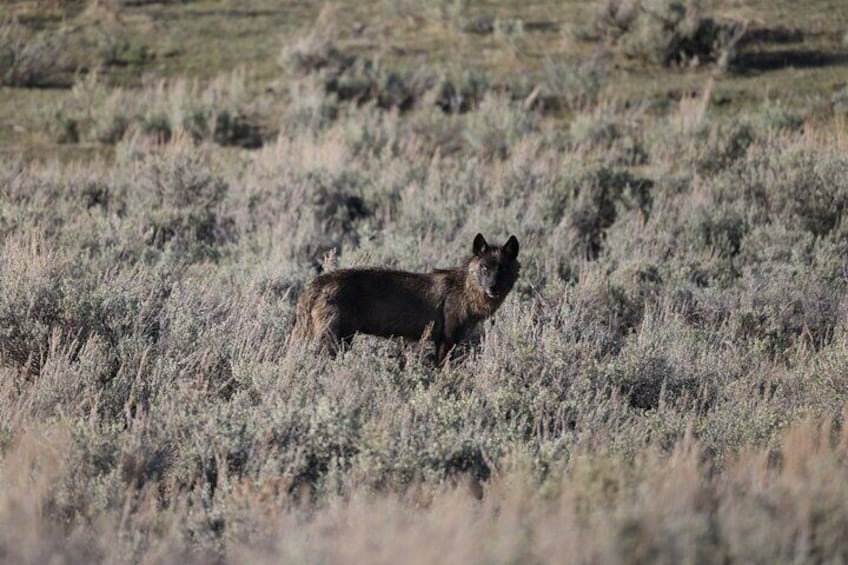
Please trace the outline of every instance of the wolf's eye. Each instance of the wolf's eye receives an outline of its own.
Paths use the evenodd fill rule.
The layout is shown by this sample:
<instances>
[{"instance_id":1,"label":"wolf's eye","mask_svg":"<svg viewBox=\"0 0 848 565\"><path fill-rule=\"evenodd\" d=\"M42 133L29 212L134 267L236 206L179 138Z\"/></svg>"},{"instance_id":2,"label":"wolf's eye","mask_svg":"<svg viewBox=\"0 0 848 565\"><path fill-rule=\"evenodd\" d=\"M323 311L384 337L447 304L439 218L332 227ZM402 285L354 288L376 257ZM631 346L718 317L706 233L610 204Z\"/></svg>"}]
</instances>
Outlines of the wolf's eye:
<instances>
[{"instance_id":1,"label":"wolf's eye","mask_svg":"<svg viewBox=\"0 0 848 565\"><path fill-rule=\"evenodd\" d=\"M482 266L481 269L483 273L488 273L489 270L487 266Z\"/></svg>"}]
</instances>

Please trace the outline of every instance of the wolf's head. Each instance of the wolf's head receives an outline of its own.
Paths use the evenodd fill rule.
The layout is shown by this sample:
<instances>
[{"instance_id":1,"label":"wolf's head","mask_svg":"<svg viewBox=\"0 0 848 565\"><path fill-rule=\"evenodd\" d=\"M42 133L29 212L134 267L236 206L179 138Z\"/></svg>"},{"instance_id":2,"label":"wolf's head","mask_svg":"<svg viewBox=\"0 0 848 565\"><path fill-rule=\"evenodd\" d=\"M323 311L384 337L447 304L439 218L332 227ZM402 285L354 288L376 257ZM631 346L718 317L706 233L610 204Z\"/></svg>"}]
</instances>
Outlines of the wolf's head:
<instances>
[{"instance_id":1,"label":"wolf's head","mask_svg":"<svg viewBox=\"0 0 848 565\"><path fill-rule=\"evenodd\" d=\"M513 234L503 246L490 246L482 235L478 233L473 241L473 256L468 265L469 273L479 285L486 297L490 300L501 300L509 293L517 279L520 268L520 264L517 259L519 244L517 239Z\"/></svg>"}]
</instances>

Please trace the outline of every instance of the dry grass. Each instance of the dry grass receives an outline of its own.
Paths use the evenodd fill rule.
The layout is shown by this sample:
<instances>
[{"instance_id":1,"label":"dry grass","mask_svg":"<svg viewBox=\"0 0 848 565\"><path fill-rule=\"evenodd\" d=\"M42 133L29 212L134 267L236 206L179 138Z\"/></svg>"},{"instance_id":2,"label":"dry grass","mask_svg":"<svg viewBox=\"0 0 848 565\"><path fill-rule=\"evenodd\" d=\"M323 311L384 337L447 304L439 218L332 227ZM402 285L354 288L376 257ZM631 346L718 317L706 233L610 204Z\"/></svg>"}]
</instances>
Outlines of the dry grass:
<instances>
[{"instance_id":1,"label":"dry grass","mask_svg":"<svg viewBox=\"0 0 848 565\"><path fill-rule=\"evenodd\" d=\"M223 561L269 563L292 561L312 563L339 562L408 563L461 562L573 562L577 563L811 561L845 558L842 536L846 523L844 509L848 437L828 422L823 426L805 420L785 430L778 449L746 449L731 459L720 474L713 471L700 444L687 434L666 454L649 447L631 463L586 445L577 446L568 472L551 473L540 489L527 458L516 457L480 491L465 484L411 488L402 494L356 491L328 497L318 503L286 494L280 480L256 481L225 476L218 479L214 505L198 513L206 504L200 494L173 490L167 504L151 487L126 492L121 503L88 524L62 528L50 514L55 482L71 464L63 455L71 434L61 428L30 432L17 441L4 463L12 470L4 473L4 496L0 503L0 545L5 559L26 564L58 559L68 562L95 561L186 562Z\"/></svg>"}]
</instances>

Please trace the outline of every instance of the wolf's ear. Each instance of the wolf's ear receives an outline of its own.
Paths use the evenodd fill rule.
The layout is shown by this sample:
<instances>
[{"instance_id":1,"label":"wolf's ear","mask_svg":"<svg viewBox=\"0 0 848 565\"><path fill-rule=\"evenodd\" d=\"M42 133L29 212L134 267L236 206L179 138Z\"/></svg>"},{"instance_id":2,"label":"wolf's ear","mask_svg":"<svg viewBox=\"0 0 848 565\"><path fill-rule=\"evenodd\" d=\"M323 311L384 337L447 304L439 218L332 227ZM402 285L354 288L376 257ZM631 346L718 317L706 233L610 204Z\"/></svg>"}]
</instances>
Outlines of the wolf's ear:
<instances>
[{"instance_id":1,"label":"wolf's ear","mask_svg":"<svg viewBox=\"0 0 848 565\"><path fill-rule=\"evenodd\" d=\"M504 245L503 248L504 253L513 259L516 259L518 254L519 248L519 244L517 239L513 234Z\"/></svg>"},{"instance_id":2,"label":"wolf's ear","mask_svg":"<svg viewBox=\"0 0 848 565\"><path fill-rule=\"evenodd\" d=\"M473 244L473 252L475 256L480 256L488 250L488 245L482 234L478 233L475 237Z\"/></svg>"}]
</instances>

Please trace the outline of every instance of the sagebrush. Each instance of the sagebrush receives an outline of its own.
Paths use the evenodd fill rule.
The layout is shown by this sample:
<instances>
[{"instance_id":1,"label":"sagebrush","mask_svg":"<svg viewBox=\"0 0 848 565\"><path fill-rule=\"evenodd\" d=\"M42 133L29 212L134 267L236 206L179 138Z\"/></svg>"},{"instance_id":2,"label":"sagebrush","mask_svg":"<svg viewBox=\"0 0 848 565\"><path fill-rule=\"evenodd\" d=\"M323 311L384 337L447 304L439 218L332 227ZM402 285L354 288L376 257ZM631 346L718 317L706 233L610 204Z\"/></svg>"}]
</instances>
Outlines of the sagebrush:
<instances>
[{"instance_id":1,"label":"sagebrush","mask_svg":"<svg viewBox=\"0 0 848 565\"><path fill-rule=\"evenodd\" d=\"M79 106L64 108L81 138L114 144L114 155L78 162L0 161L0 557L13 562L435 562L838 562L846 556L846 365L848 361L848 162L844 121L804 119L802 109L770 103L745 114L722 115L711 105L710 88L660 108L631 106L591 90L573 95L567 123L546 119L534 105L482 86L472 105L459 90L432 82L410 107L341 97L306 71L286 84L294 96L278 118L279 133L252 152L221 147L218 117L252 109L241 75L222 83L160 82L133 93L81 78ZM403 341L358 336L337 356L290 341L295 303L318 272L366 265L417 271L462 264L478 231L500 242L513 232L521 240L521 275L498 313L441 369Z\"/></svg>"}]
</instances>

